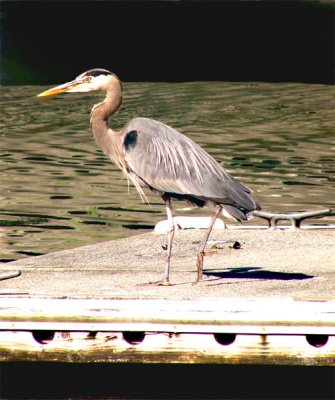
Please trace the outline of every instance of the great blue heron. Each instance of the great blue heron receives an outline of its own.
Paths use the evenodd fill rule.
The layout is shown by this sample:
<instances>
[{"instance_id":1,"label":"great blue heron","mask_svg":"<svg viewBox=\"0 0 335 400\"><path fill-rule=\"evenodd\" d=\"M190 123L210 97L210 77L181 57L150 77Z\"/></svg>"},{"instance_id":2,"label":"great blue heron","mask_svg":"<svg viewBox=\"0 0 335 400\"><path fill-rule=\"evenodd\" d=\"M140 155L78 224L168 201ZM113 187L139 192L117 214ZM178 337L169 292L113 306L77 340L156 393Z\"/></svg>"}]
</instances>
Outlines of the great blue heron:
<instances>
[{"instance_id":1,"label":"great blue heron","mask_svg":"<svg viewBox=\"0 0 335 400\"><path fill-rule=\"evenodd\" d=\"M261 209L251 195L251 190L231 177L218 162L197 144L187 137L171 127L161 122L151 119L139 117L133 118L120 131L115 131L109 127L108 120L117 110L120 106L122 101L122 83L116 75L104 69L93 69L81 74L72 81L42 92L37 96L50 96L65 92L87 92L97 90L107 91L105 101L93 106L91 113L91 121L93 134L96 142L105 154L117 164L129 180L133 183L142 199L146 198L142 188L145 187L160 195L165 202L167 216L170 227L168 233L166 261L163 278L158 284L169 285L169 273L172 245L175 229L173 218L171 199L184 200L196 207L209 206L215 210L203 239L200 244L197 256L197 278L195 283L202 279L204 250L210 234L217 217L221 213L238 221L247 220L252 211Z\"/></svg>"}]
</instances>

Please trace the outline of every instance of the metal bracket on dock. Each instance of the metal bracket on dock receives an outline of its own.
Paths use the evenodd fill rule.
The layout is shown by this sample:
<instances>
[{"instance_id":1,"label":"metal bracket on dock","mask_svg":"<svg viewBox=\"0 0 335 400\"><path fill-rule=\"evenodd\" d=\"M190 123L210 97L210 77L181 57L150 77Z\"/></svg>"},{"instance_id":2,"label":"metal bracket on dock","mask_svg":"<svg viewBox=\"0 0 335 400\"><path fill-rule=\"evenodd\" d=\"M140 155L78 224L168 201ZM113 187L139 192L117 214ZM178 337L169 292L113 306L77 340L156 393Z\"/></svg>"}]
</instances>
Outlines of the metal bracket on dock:
<instances>
[{"instance_id":1,"label":"metal bracket on dock","mask_svg":"<svg viewBox=\"0 0 335 400\"><path fill-rule=\"evenodd\" d=\"M298 212L294 212L280 213L261 211L256 211L252 214L254 215L267 220L270 228L276 230L278 221L287 220L291 222L291 229L300 229L301 222L305 219L309 218L316 217L331 215L332 213L331 209L325 209L323 210L312 211Z\"/></svg>"}]
</instances>

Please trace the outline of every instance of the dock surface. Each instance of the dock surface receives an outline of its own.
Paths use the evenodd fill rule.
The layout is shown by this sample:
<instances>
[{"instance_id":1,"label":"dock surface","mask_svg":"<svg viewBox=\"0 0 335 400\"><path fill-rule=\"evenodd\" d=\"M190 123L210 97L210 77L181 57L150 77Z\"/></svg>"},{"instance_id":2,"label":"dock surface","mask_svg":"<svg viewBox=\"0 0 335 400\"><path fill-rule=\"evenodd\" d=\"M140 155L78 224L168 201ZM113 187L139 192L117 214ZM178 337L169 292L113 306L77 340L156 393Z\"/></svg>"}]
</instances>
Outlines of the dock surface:
<instances>
[{"instance_id":1,"label":"dock surface","mask_svg":"<svg viewBox=\"0 0 335 400\"><path fill-rule=\"evenodd\" d=\"M0 265L0 274L19 271L22 275L0 281L0 360L58 361L151 362L272 364L295 365L335 365L335 229L218 229L213 231L205 255L203 280L194 286L196 276L195 257L198 245L204 233L202 228L176 231L171 266L171 286L157 286L150 283L161 279L165 260L165 235L148 233L129 238L110 241L17 261Z\"/></svg>"}]
</instances>

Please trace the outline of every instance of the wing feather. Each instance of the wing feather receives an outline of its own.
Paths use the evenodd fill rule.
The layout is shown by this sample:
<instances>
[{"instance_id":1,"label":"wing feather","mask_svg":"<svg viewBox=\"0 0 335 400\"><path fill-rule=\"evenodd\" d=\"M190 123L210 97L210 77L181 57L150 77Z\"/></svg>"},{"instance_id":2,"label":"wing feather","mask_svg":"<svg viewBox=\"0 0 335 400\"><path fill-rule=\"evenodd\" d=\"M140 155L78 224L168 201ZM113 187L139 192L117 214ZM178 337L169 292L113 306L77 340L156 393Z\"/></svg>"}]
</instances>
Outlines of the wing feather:
<instances>
[{"instance_id":1,"label":"wing feather","mask_svg":"<svg viewBox=\"0 0 335 400\"><path fill-rule=\"evenodd\" d=\"M124 128L122 133L125 138L131 133L136 132L136 137L131 146L124 145L124 155L131 180L137 182L134 186L145 186L162 193L174 193L182 195L190 195L206 201L211 200L215 202L239 207L246 210L252 210L256 208L256 204L251 195L250 189L235 180L224 170L220 164L203 149L189 138L169 126L157 121L145 118L133 118Z\"/></svg>"}]
</instances>

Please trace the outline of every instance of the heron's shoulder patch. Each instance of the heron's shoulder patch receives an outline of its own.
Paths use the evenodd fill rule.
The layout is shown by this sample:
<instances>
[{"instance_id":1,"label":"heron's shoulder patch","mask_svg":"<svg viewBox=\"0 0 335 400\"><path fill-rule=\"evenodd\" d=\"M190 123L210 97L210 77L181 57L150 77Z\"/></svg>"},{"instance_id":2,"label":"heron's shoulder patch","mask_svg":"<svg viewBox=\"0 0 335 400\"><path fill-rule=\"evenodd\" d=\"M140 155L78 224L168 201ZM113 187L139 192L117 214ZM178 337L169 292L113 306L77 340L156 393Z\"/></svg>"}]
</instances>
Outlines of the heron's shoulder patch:
<instances>
[{"instance_id":1,"label":"heron's shoulder patch","mask_svg":"<svg viewBox=\"0 0 335 400\"><path fill-rule=\"evenodd\" d=\"M127 151L133 149L136 145L138 137L138 131L134 130L132 130L127 133L124 139L123 144L126 150Z\"/></svg>"}]
</instances>

